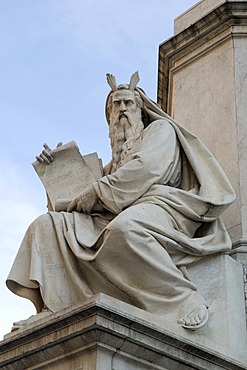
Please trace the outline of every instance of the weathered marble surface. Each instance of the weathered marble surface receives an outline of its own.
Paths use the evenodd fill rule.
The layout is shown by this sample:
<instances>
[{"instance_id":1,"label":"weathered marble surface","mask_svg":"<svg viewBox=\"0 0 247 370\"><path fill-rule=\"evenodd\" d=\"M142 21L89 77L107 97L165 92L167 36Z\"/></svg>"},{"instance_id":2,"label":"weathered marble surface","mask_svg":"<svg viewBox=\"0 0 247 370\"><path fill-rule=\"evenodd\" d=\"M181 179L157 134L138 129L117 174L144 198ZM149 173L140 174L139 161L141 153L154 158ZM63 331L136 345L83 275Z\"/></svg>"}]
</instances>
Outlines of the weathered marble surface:
<instances>
[{"instance_id":1,"label":"weathered marble surface","mask_svg":"<svg viewBox=\"0 0 247 370\"><path fill-rule=\"evenodd\" d=\"M187 128L203 139L204 143L209 147L231 180L233 186L237 194L237 200L224 216L225 221L229 232L233 239L237 238L242 218L239 211L241 203L239 183L240 169L238 165L239 162L235 99L235 91L233 87L235 86L232 40L229 39L214 48L210 49L211 44L205 54L191 59L186 58L187 65L184 60L176 62L173 68L174 87L173 88L173 110L172 114L178 121L183 119Z\"/></svg>"},{"instance_id":2,"label":"weathered marble surface","mask_svg":"<svg viewBox=\"0 0 247 370\"><path fill-rule=\"evenodd\" d=\"M230 179L237 194L237 202L224 214L224 220L233 242L246 237L247 231L246 191L247 181L246 152L246 102L247 90L246 77L247 69L246 60L247 40L246 13L247 5L246 1L217 1L205 0L200 2L176 19L176 35L160 46L159 83L159 99L163 107L178 120L183 120L185 127L194 132L206 143L221 165ZM216 8L215 13L210 11Z\"/></svg>"},{"instance_id":3,"label":"weathered marble surface","mask_svg":"<svg viewBox=\"0 0 247 370\"><path fill-rule=\"evenodd\" d=\"M185 29L203 17L210 12L216 9L221 5L227 2L229 2L229 0L201 0L196 4L186 11L177 17L175 18L174 25L174 34L177 34ZM246 2L246 0L231 0L231 2Z\"/></svg>"}]
</instances>

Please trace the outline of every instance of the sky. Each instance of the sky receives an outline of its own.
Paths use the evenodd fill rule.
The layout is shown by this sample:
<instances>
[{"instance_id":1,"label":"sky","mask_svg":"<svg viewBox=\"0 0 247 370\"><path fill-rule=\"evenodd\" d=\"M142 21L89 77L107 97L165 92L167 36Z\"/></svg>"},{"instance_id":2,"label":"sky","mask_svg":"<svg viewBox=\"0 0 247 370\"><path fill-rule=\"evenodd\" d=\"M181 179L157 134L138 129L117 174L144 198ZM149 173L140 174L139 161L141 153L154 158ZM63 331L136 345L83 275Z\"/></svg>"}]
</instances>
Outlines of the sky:
<instances>
[{"instance_id":1,"label":"sky","mask_svg":"<svg viewBox=\"0 0 247 370\"><path fill-rule=\"evenodd\" d=\"M105 107L105 100L109 90L105 77L107 72L115 75L118 83L128 83L131 74L138 70L141 80L139 84L153 100L157 100L158 46L173 35L173 19L198 2L194 0L96 0L0 0L0 146L0 235L1 247L0 290L0 339L11 330L12 322L27 318L36 313L32 303L15 295L6 288L5 281L28 225L39 215L46 212L46 199L43 187L31 164L42 149L42 145L46 142L53 149L59 141L65 143L75 139L83 155L96 151L106 165L111 155L104 111Z\"/></svg>"}]
</instances>

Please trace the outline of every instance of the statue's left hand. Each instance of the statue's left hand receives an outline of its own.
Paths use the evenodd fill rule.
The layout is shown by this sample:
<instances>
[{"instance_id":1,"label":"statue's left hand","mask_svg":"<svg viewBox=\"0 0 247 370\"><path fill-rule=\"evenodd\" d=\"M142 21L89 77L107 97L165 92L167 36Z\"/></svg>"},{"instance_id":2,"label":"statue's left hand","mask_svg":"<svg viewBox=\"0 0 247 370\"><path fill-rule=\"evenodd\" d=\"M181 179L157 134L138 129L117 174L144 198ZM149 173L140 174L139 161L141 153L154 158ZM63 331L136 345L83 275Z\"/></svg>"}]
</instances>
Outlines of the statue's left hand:
<instances>
[{"instance_id":1,"label":"statue's left hand","mask_svg":"<svg viewBox=\"0 0 247 370\"><path fill-rule=\"evenodd\" d=\"M67 212L78 211L76 212L90 213L94 206L97 202L98 198L97 194L95 191L93 186L90 186L77 197L69 204L67 208Z\"/></svg>"}]
</instances>

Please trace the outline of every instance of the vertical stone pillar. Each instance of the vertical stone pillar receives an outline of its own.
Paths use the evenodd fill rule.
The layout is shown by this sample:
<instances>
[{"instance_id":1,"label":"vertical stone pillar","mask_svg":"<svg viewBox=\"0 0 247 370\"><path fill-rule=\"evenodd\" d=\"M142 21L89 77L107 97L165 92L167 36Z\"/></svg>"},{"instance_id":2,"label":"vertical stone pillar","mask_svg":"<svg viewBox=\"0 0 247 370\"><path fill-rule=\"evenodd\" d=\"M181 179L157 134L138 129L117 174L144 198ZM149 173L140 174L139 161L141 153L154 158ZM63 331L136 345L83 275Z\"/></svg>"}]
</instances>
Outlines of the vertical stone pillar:
<instances>
[{"instance_id":1,"label":"vertical stone pillar","mask_svg":"<svg viewBox=\"0 0 247 370\"><path fill-rule=\"evenodd\" d=\"M183 125L201 138L215 156L227 174L237 194L237 201L224 213L224 220L233 242L233 256L247 266L247 1L209 0L201 0L197 4L175 19L175 27L174 36L160 45L159 56L158 100L163 109Z\"/></svg>"}]
</instances>

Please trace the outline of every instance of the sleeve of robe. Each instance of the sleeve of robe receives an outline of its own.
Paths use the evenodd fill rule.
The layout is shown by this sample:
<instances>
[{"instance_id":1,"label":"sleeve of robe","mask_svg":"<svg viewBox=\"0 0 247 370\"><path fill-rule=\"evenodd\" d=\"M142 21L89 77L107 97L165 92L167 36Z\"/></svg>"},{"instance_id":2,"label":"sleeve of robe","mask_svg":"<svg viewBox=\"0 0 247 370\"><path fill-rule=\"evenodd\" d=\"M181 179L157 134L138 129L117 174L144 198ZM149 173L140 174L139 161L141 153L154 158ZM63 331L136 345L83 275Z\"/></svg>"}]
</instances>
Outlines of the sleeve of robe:
<instances>
[{"instance_id":1,"label":"sleeve of robe","mask_svg":"<svg viewBox=\"0 0 247 370\"><path fill-rule=\"evenodd\" d=\"M116 214L120 213L123 209L129 206L138 199L154 184L167 184L173 172L175 163L179 154L179 146L175 131L169 123L164 120L156 120L142 132L138 145L131 149L130 160L116 171L112 174L104 176L94 184L95 191L106 209Z\"/></svg>"}]
</instances>

